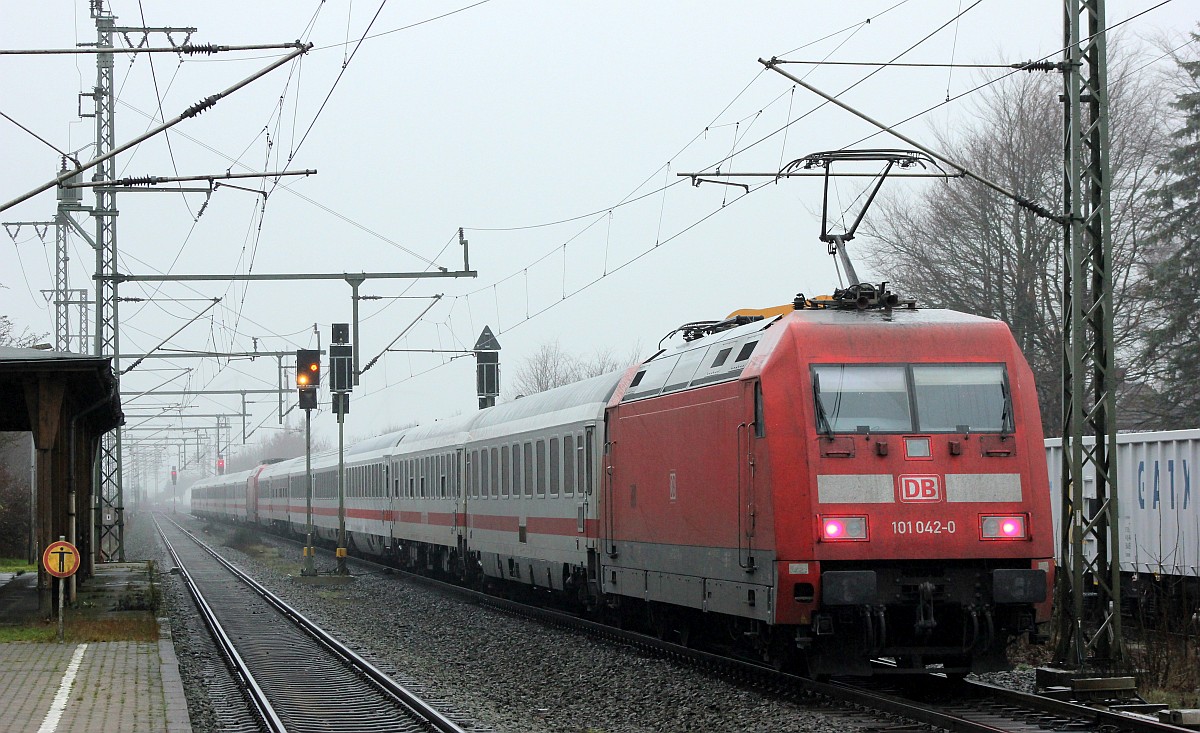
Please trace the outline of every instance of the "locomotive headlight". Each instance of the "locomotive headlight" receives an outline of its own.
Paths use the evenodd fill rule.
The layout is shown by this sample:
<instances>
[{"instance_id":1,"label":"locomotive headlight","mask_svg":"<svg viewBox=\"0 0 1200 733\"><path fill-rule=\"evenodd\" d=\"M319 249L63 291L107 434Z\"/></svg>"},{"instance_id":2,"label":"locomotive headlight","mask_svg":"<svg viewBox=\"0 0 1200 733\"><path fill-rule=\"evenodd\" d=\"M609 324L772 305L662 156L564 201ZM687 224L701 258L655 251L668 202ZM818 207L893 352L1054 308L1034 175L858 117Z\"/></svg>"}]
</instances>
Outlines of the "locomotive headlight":
<instances>
[{"instance_id":1,"label":"locomotive headlight","mask_svg":"<svg viewBox=\"0 0 1200 733\"><path fill-rule=\"evenodd\" d=\"M1023 540L1028 538L1026 515L984 515L980 517L981 526L981 540Z\"/></svg>"},{"instance_id":2,"label":"locomotive headlight","mask_svg":"<svg viewBox=\"0 0 1200 733\"><path fill-rule=\"evenodd\" d=\"M867 539L867 516L838 516L836 517L822 517L820 522L821 530L821 540L826 541L861 541Z\"/></svg>"}]
</instances>

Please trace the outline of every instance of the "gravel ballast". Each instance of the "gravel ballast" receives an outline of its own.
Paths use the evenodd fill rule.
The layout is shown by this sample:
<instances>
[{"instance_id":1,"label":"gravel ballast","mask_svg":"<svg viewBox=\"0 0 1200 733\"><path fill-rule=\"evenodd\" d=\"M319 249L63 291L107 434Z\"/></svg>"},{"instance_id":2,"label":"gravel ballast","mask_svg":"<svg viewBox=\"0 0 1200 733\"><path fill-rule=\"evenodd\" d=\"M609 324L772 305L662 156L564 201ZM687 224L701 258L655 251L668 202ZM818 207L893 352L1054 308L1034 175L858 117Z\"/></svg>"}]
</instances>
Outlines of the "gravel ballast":
<instances>
[{"instance_id":1,"label":"gravel ballast","mask_svg":"<svg viewBox=\"0 0 1200 733\"><path fill-rule=\"evenodd\" d=\"M639 654L636 650L485 608L351 561L352 580L342 583L313 582L297 578L300 562L297 547L268 538L261 541L268 550L255 557L223 545L229 531L180 514L177 519L273 592L395 678L456 718L499 733L632 733L670 731L848 731L877 725L879 720L824 711L819 703L805 704L775 698L715 678L699 670ZM159 543L148 514L135 515L126 526L127 557L156 560L164 603L159 616L169 616L195 732L242 730L240 717L222 709L241 702L225 701L231 681L178 577L165 572L173 565ZM995 683L1023 688L1027 673L1007 673ZM332 571L333 558L319 556L318 571Z\"/></svg>"}]
</instances>

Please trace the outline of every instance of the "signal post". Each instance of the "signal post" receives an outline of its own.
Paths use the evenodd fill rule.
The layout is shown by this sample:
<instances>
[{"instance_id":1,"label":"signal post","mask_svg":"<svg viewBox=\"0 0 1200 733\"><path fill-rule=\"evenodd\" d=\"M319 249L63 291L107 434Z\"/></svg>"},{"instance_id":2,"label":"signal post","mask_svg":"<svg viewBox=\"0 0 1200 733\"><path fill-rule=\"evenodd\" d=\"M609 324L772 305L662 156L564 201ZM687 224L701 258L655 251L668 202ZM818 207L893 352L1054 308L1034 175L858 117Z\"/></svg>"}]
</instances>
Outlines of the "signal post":
<instances>
[{"instance_id":1,"label":"signal post","mask_svg":"<svg viewBox=\"0 0 1200 733\"><path fill-rule=\"evenodd\" d=\"M338 544L336 551L336 574L341 575L349 575L346 565L347 548L345 522L344 439L344 419L349 410L349 398L354 379L353 358L353 346L348 343L349 335L349 323L334 323L332 327L332 343L330 347L331 384L332 407L337 417L339 438L338 461Z\"/></svg>"},{"instance_id":2,"label":"signal post","mask_svg":"<svg viewBox=\"0 0 1200 733\"><path fill-rule=\"evenodd\" d=\"M303 565L301 571L301 576L315 576L315 549L313 545L313 527L312 514L313 486L311 464L311 411L317 407L317 391L320 381L320 352L316 350L301 349L296 351L296 384L299 392L298 405L305 413L306 501L306 515L307 521L305 545L303 549Z\"/></svg>"}]
</instances>

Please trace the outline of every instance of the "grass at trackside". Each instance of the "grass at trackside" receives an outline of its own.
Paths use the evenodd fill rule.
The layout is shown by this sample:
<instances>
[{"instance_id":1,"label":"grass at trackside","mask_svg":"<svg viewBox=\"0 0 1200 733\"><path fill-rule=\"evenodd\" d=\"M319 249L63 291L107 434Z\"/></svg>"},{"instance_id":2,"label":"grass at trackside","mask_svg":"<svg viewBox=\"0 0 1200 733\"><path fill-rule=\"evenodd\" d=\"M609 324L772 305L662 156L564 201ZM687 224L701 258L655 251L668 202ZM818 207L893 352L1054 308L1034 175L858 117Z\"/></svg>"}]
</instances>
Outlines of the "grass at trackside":
<instances>
[{"instance_id":1,"label":"grass at trackside","mask_svg":"<svg viewBox=\"0 0 1200 733\"><path fill-rule=\"evenodd\" d=\"M0 572L12 572L17 573L32 572L36 570L36 565L28 563L26 559L22 558L0 557Z\"/></svg>"},{"instance_id":2,"label":"grass at trackside","mask_svg":"<svg viewBox=\"0 0 1200 733\"><path fill-rule=\"evenodd\" d=\"M119 641L157 641L159 637L158 621L150 614L141 614L116 618L89 618L69 609L64 616L64 641L68 643ZM15 642L57 642L57 619L32 619L18 624L0 626L0 643Z\"/></svg>"}]
</instances>

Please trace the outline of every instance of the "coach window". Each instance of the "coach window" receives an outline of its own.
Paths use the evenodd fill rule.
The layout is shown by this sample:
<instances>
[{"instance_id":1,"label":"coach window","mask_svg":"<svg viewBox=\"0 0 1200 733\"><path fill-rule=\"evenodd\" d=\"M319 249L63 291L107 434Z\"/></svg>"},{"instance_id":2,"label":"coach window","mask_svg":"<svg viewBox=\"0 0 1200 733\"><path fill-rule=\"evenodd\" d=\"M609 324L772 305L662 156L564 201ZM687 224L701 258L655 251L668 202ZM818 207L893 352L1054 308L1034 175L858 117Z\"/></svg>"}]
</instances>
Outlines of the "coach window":
<instances>
[{"instance_id":1,"label":"coach window","mask_svg":"<svg viewBox=\"0 0 1200 733\"><path fill-rule=\"evenodd\" d=\"M584 456L579 469L580 482L585 488L587 494L591 495L594 482L592 473L593 457L593 428L588 426L587 433L587 439L579 438L579 440L584 442L585 447Z\"/></svg>"},{"instance_id":2,"label":"coach window","mask_svg":"<svg viewBox=\"0 0 1200 733\"><path fill-rule=\"evenodd\" d=\"M549 466L549 490L550 496L558 496L560 492L560 446L558 437L553 437L550 439Z\"/></svg>"},{"instance_id":3,"label":"coach window","mask_svg":"<svg viewBox=\"0 0 1200 733\"><path fill-rule=\"evenodd\" d=\"M545 497L547 492L547 462L546 443L544 439L540 439L535 442L536 450L536 492L539 497Z\"/></svg>"},{"instance_id":4,"label":"coach window","mask_svg":"<svg viewBox=\"0 0 1200 733\"><path fill-rule=\"evenodd\" d=\"M523 472L523 495L528 497L533 495L533 456L532 445L530 441L526 441L523 446L522 456L523 460Z\"/></svg>"},{"instance_id":5,"label":"coach window","mask_svg":"<svg viewBox=\"0 0 1200 733\"><path fill-rule=\"evenodd\" d=\"M511 477L510 466L510 448L507 444L500 447L500 462L501 496L507 498L510 494L510 481Z\"/></svg>"},{"instance_id":6,"label":"coach window","mask_svg":"<svg viewBox=\"0 0 1200 733\"><path fill-rule=\"evenodd\" d=\"M474 449L471 453L468 482L469 482L471 496L478 498L486 495L486 490L481 488L481 462L480 451Z\"/></svg>"},{"instance_id":7,"label":"coach window","mask_svg":"<svg viewBox=\"0 0 1200 733\"><path fill-rule=\"evenodd\" d=\"M512 496L517 499L521 494L521 446L518 442L511 445L512 461Z\"/></svg>"},{"instance_id":8,"label":"coach window","mask_svg":"<svg viewBox=\"0 0 1200 733\"><path fill-rule=\"evenodd\" d=\"M498 459L498 449L494 447L488 449L490 473L489 477L490 495L493 498L498 498L500 493L500 475Z\"/></svg>"},{"instance_id":9,"label":"coach window","mask_svg":"<svg viewBox=\"0 0 1200 733\"><path fill-rule=\"evenodd\" d=\"M486 448L479 452L481 464L480 462L481 485L480 496L486 498L491 492L491 483L490 458L488 454L488 450Z\"/></svg>"},{"instance_id":10,"label":"coach window","mask_svg":"<svg viewBox=\"0 0 1200 733\"><path fill-rule=\"evenodd\" d=\"M573 495L575 486L575 464L574 435L568 434L563 437L563 463L564 471L563 492L565 496L569 496Z\"/></svg>"}]
</instances>

